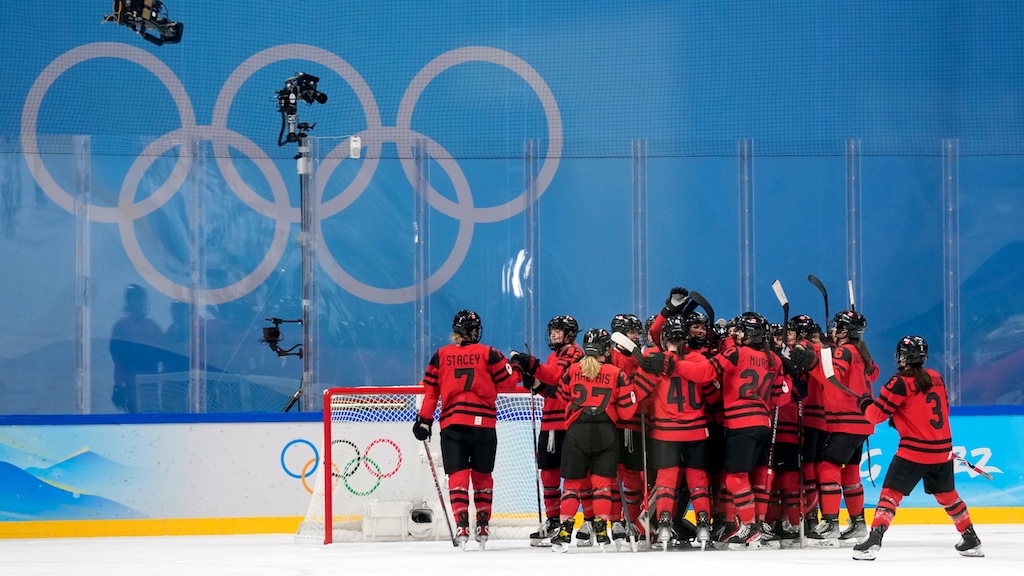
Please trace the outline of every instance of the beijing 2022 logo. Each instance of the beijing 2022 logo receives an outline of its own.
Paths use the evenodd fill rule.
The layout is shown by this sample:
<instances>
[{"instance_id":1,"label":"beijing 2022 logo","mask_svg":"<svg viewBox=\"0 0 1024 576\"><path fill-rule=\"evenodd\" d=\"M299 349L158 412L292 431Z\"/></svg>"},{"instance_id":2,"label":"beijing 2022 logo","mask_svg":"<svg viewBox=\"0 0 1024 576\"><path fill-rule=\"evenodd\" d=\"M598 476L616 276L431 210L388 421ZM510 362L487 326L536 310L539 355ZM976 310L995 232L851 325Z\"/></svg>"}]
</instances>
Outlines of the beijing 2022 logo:
<instances>
[{"instance_id":1,"label":"beijing 2022 logo","mask_svg":"<svg viewBox=\"0 0 1024 576\"><path fill-rule=\"evenodd\" d=\"M447 283L457 271L469 252L475 225L502 221L522 212L548 188L559 165L563 142L562 121L555 97L541 76L525 61L505 51L487 47L465 47L446 52L425 65L411 81L400 102L395 126L384 126L372 91L358 72L344 60L330 52L310 45L290 44L272 47L252 55L233 71L218 94L210 125L199 125L188 94L176 74L156 56L128 44L100 42L79 46L59 56L40 73L29 92L22 112L21 143L31 174L44 192L63 209L76 215L76 200L50 173L39 154L38 117L46 93L59 77L74 66L96 58L116 58L143 66L168 88L183 126L155 139L132 163L120 189L117 206L89 206L85 212L91 222L115 224L133 267L156 289L175 300L192 301L192 288L169 279L146 258L135 231L135 221L160 208L180 190L188 177L192 161L190 154L181 152L167 181L146 198L136 201L139 183L154 160L174 148L195 141L211 141L218 166L228 185L246 206L275 222L274 234L267 253L253 271L232 284L218 288L199 288L206 303L218 304L234 300L254 290L269 277L285 253L291 225L301 221L300 210L290 204L283 176L267 154L253 141L228 127L228 110L243 83L263 67L283 60L305 60L321 64L341 76L358 96L368 127L357 135L368 151L357 175L341 193L316 207L316 257L327 276L348 292L364 300L386 304L413 302L419 293L431 294ZM443 71L466 62L488 62L507 68L527 82L540 100L547 122L548 151L532 185L504 204L476 208L468 181L457 161L436 141L411 129L414 107L427 85ZM457 201L447 199L427 184L425 201L435 210L460 222L452 251L442 264L420 283L400 288L385 288L368 285L344 271L323 241L319 225L352 204L366 189L378 166L382 144L393 141L399 149L403 171L412 184L416 181L416 165L410 150L418 145L443 168L452 182ZM228 152L229 147L247 156L265 177L272 191L272 202L253 192L235 168ZM314 198L323 199L324 184L348 154L349 143L342 143L324 157L316 172Z\"/></svg>"}]
</instances>

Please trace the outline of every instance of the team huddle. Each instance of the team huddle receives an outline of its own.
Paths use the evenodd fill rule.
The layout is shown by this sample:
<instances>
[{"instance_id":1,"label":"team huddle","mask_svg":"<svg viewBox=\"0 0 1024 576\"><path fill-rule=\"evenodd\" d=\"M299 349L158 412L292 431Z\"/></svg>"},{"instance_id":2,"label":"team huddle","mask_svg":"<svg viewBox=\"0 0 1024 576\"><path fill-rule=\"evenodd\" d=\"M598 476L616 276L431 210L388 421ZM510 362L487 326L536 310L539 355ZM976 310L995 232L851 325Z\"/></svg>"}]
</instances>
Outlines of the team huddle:
<instances>
[{"instance_id":1,"label":"team huddle","mask_svg":"<svg viewBox=\"0 0 1024 576\"><path fill-rule=\"evenodd\" d=\"M462 310L453 318L453 343L436 351L424 373L425 400L412 429L418 440L429 440L435 409L440 399L441 452L456 526L452 541L463 546L470 538L470 491L475 511L474 538L482 547L487 540L492 498L497 394L521 385L544 398L536 455L546 520L531 537L531 544L565 552L574 538L578 546L685 547L740 549L768 547L853 545L854 559L873 560L902 500L920 481L947 513L962 536L956 548L963 556L984 556L967 509L955 489L947 391L939 373L924 367L928 344L918 336L906 336L896 344L897 373L873 396L871 385L880 374L862 337L868 321L854 309L838 312L826 330L805 314L774 325L756 312L746 312L728 322L715 322L696 308L709 308L703 298L673 287L662 310L643 325L634 314L614 315L610 329L588 329L578 345L579 325L571 315L555 316L548 324L549 356L544 360L513 350L508 359L498 350L480 343L481 321L475 312ZM889 420L901 437L870 526L865 521L860 468L864 445L877 423ZM850 521L844 530L838 520L844 500ZM583 525L573 534L576 514L582 508ZM694 523L685 517L692 506Z\"/></svg>"}]
</instances>

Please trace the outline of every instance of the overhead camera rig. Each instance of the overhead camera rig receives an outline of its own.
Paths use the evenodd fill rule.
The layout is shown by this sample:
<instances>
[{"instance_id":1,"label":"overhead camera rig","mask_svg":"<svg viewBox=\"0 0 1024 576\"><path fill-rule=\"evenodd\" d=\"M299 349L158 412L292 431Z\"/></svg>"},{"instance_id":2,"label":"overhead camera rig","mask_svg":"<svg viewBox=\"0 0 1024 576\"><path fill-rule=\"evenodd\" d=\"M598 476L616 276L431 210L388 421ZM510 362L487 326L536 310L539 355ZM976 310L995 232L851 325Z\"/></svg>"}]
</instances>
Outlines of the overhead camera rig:
<instances>
[{"instance_id":1,"label":"overhead camera rig","mask_svg":"<svg viewBox=\"0 0 1024 576\"><path fill-rule=\"evenodd\" d=\"M298 122L297 107L299 102L303 101L310 105L314 103L325 104L328 98L327 94L318 90L319 77L297 71L295 76L287 79L283 88L277 92L278 107L282 118L281 129L278 142L279 146L297 142L306 137L306 133L315 127L315 123L311 124ZM285 132L286 127L288 131L286 137Z\"/></svg>"},{"instance_id":2,"label":"overhead camera rig","mask_svg":"<svg viewBox=\"0 0 1024 576\"><path fill-rule=\"evenodd\" d=\"M180 42L183 31L183 24L161 16L161 12L165 13L162 0L113 0L113 14L104 16L103 23L112 22L126 27L136 32L146 40L156 45L161 46L166 43L173 44ZM150 34L149 30L156 31L158 35Z\"/></svg>"},{"instance_id":3,"label":"overhead camera rig","mask_svg":"<svg viewBox=\"0 0 1024 576\"><path fill-rule=\"evenodd\" d=\"M280 328L280 324L285 323L295 323L302 324L302 319L290 320L285 320L278 318L267 318L266 321L271 322L273 326L263 328L263 338L259 342L268 344L271 349L280 357L293 356L303 357L302 343L297 344L288 349L284 349L279 346L282 336ZM293 352L296 348L300 348L297 352Z\"/></svg>"}]
</instances>

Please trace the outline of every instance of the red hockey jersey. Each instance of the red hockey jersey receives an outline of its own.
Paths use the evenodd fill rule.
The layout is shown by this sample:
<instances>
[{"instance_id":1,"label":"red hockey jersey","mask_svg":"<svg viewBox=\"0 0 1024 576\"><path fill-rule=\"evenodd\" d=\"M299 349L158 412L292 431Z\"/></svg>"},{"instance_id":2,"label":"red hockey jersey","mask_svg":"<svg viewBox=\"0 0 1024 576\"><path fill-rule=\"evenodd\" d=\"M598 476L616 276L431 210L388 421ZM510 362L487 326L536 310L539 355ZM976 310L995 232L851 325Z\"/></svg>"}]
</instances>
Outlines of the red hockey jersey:
<instances>
[{"instance_id":1,"label":"red hockey jersey","mask_svg":"<svg viewBox=\"0 0 1024 576\"><path fill-rule=\"evenodd\" d=\"M771 423L770 411L776 405L784 404L789 399L789 390L785 379L779 376L782 369L781 359L772 351L765 352L746 346L731 346L707 360L683 361L676 364L674 374L699 382L717 378L720 383L724 417L723 425L728 429L734 429L759 426L770 427Z\"/></svg>"},{"instance_id":2,"label":"red hockey jersey","mask_svg":"<svg viewBox=\"0 0 1024 576\"><path fill-rule=\"evenodd\" d=\"M649 430L652 437L662 441L679 442L703 440L708 437L707 420L705 413L704 393L712 393L715 389L713 380L698 382L674 375L665 375L659 376L640 371L636 371L633 381L638 402L648 398L652 399ZM701 353L689 352L683 358L694 360L706 360ZM676 355L671 352L665 352L666 355Z\"/></svg>"},{"instance_id":3,"label":"red hockey jersey","mask_svg":"<svg viewBox=\"0 0 1024 576\"><path fill-rule=\"evenodd\" d=\"M442 429L453 423L494 429L496 421L496 399L499 391L511 391L521 379L520 373L514 370L506 358L495 348L477 343L461 346L451 344L437 350L428 364L423 381L425 392L423 404L418 415L432 421L439 397L441 401L440 425Z\"/></svg>"},{"instance_id":4,"label":"red hockey jersey","mask_svg":"<svg viewBox=\"0 0 1024 576\"><path fill-rule=\"evenodd\" d=\"M918 390L913 376L894 375L883 388L874 403L868 407L865 416L874 425L891 417L900 439L896 455L909 461L924 464L943 463L953 458L947 390L941 376L934 370L924 369L931 378L932 386L927 392Z\"/></svg>"},{"instance_id":5,"label":"red hockey jersey","mask_svg":"<svg viewBox=\"0 0 1024 576\"><path fill-rule=\"evenodd\" d=\"M564 421L567 428L578 418L585 409L596 408L598 413L604 412L610 417L611 421L617 424L632 417L636 411L637 405L631 379L627 380L620 369L609 363L603 364L597 375L592 379L586 378L579 363L573 363L567 369L557 390L557 395L565 404Z\"/></svg>"},{"instance_id":6,"label":"red hockey jersey","mask_svg":"<svg viewBox=\"0 0 1024 576\"><path fill-rule=\"evenodd\" d=\"M873 432L874 427L861 413L857 404L857 399L828 382L820 362L809 373L822 387L824 394L824 403L827 431L867 436ZM873 362L866 370L864 360L855 346L847 342L833 350L833 363L837 380L858 395L871 394L870 384L878 378L879 367Z\"/></svg>"},{"instance_id":7,"label":"red hockey jersey","mask_svg":"<svg viewBox=\"0 0 1024 576\"><path fill-rule=\"evenodd\" d=\"M583 352L580 346L575 343L564 346L550 354L545 363L538 366L534 377L544 384L554 387L559 386L563 375L569 366L583 356ZM541 431L565 430L564 418L566 406L562 399L556 394L546 395L542 411Z\"/></svg>"}]
</instances>

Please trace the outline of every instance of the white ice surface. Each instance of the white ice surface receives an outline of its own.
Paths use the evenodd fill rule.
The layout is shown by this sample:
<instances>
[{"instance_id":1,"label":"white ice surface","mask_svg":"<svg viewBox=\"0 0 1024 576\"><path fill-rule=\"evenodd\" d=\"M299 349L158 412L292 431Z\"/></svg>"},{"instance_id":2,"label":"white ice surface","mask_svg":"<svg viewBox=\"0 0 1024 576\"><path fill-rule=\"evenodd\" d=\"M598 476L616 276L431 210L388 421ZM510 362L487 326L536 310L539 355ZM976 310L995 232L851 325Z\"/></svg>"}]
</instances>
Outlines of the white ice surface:
<instances>
[{"instance_id":1,"label":"white ice surface","mask_svg":"<svg viewBox=\"0 0 1024 576\"><path fill-rule=\"evenodd\" d=\"M952 525L914 526L895 524L886 535L883 547L875 562L855 562L849 549L807 549L742 551L647 551L636 553L573 548L566 554L554 554L548 549L532 548L524 541L491 541L483 552L471 541L464 552L452 547L451 542L343 543L326 546L295 543L291 534L263 535L146 537L59 539L16 539L0 541L0 575L7 576L206 576L296 576L364 574L414 576L528 576L550 574L608 574L628 576L635 574L708 574L726 576L746 574L761 576L773 574L840 574L920 576L1021 574L1024 569L1024 525L978 525L977 531L982 540L986 558L961 558L953 548L959 537Z\"/></svg>"}]
</instances>

